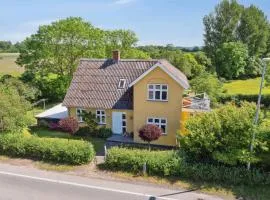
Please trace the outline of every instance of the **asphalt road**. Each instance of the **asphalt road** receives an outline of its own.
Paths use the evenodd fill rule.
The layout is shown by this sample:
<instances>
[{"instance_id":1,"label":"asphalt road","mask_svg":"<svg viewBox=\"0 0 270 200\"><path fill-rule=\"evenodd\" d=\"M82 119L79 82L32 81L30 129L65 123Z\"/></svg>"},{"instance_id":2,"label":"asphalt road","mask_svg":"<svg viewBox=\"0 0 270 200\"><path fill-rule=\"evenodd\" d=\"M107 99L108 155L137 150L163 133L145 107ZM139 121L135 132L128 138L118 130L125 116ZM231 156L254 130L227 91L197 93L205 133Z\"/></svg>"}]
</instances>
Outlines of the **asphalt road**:
<instances>
[{"instance_id":1,"label":"asphalt road","mask_svg":"<svg viewBox=\"0 0 270 200\"><path fill-rule=\"evenodd\" d=\"M66 200L128 200L171 200L182 199L189 200L187 199L196 200L218 200L219 198L192 191L176 190L144 184L140 184L92 178L69 175L62 173L58 173L39 170L34 168L22 167L5 164L0 164L0 199L7 200L19 199L22 200L57 200L61 199Z\"/></svg>"}]
</instances>

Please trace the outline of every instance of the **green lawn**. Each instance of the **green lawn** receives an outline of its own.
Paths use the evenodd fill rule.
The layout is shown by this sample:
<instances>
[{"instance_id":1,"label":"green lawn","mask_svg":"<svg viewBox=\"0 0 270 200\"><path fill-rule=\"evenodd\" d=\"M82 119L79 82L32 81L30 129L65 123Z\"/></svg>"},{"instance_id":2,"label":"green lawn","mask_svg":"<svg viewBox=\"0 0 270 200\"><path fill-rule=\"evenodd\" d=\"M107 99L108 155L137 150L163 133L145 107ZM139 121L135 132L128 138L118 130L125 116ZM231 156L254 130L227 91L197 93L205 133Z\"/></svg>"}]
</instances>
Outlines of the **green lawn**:
<instances>
[{"instance_id":1,"label":"green lawn","mask_svg":"<svg viewBox=\"0 0 270 200\"><path fill-rule=\"evenodd\" d=\"M67 133L59 131L55 131L49 130L45 128L39 128L35 127L30 130L31 134L34 134L40 137L60 138L73 139L82 139L86 140L90 142L94 145L95 151L98 153L96 154L101 154L104 150L104 145L106 141L105 139L92 137L86 137L82 138L77 136L71 136Z\"/></svg>"},{"instance_id":2,"label":"green lawn","mask_svg":"<svg viewBox=\"0 0 270 200\"><path fill-rule=\"evenodd\" d=\"M15 62L17 58L20 55L17 53L0 53L0 75L9 74L14 76L18 76L23 73L24 69L16 64Z\"/></svg>"},{"instance_id":3,"label":"green lawn","mask_svg":"<svg viewBox=\"0 0 270 200\"><path fill-rule=\"evenodd\" d=\"M238 80L232 81L228 83L225 83L223 87L227 92L229 94L258 94L259 90L260 83L261 79L259 78L254 78L256 79ZM266 87L264 87L263 92L263 94L270 94L270 86Z\"/></svg>"}]
</instances>

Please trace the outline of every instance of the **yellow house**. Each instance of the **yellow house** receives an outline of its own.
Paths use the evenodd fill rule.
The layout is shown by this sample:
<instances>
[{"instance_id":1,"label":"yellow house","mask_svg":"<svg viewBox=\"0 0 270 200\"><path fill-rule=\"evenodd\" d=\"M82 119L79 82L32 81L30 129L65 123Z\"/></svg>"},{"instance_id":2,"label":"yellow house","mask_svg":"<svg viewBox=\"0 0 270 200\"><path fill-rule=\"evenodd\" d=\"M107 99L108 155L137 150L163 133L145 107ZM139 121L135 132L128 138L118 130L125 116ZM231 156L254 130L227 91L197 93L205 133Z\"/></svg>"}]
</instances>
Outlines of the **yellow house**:
<instances>
[{"instance_id":1,"label":"yellow house","mask_svg":"<svg viewBox=\"0 0 270 200\"><path fill-rule=\"evenodd\" d=\"M83 120L80 115L84 109L95 114L100 125L111 129L114 134L134 133L133 141L139 143L144 143L139 137L138 131L144 124L154 124L158 126L162 129L163 133L159 139L152 143L161 145L176 146L176 134L180 127L181 122L182 102L183 91L189 87L188 81L185 75L165 60L149 60L127 59L120 59L120 51L113 51L113 59L81 59L77 70L74 74L73 79L63 102L63 105L67 107L69 112L69 116L76 117L83 127Z\"/></svg>"}]
</instances>

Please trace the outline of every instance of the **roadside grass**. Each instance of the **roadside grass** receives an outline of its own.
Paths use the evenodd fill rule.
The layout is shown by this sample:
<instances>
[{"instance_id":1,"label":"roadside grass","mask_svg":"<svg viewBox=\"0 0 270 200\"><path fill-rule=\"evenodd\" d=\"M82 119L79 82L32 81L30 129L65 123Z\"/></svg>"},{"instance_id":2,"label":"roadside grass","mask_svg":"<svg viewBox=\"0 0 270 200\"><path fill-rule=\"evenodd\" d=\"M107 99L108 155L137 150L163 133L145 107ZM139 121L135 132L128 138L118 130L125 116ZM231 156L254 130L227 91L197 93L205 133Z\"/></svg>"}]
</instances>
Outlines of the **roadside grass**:
<instances>
[{"instance_id":1,"label":"roadside grass","mask_svg":"<svg viewBox=\"0 0 270 200\"><path fill-rule=\"evenodd\" d=\"M15 63L16 60L19 55L19 53L0 53L0 75L9 74L14 76L18 76L22 74L24 72L24 68L23 68L19 66Z\"/></svg>"},{"instance_id":2,"label":"roadside grass","mask_svg":"<svg viewBox=\"0 0 270 200\"><path fill-rule=\"evenodd\" d=\"M270 200L270 186L262 186L234 185L229 185L205 182L195 181L184 179L177 177L163 177L143 175L130 173L129 172L115 171L107 170L104 166L104 164L99 164L98 167L99 170L108 175L113 177L120 178L132 181L141 181L164 186L166 185L171 186L177 189L178 188L185 189L184 193L185 192L196 191L218 196L224 199L251 199Z\"/></svg>"},{"instance_id":3,"label":"roadside grass","mask_svg":"<svg viewBox=\"0 0 270 200\"><path fill-rule=\"evenodd\" d=\"M225 83L224 84L223 88L226 90L228 94L248 94L246 95L258 94L259 90L260 83L261 79L259 78L253 78L255 79L240 80L236 80ZM262 94L270 94L270 86L266 87L264 87L262 92L264 93Z\"/></svg>"},{"instance_id":4,"label":"roadside grass","mask_svg":"<svg viewBox=\"0 0 270 200\"><path fill-rule=\"evenodd\" d=\"M40 162L36 162L35 161L34 166L40 169L50 171L65 172L74 170L77 166L72 165L68 165L52 163L45 162L39 161Z\"/></svg>"},{"instance_id":5,"label":"roadside grass","mask_svg":"<svg viewBox=\"0 0 270 200\"><path fill-rule=\"evenodd\" d=\"M106 141L105 139L93 137L88 136L88 137L71 136L67 133L59 131L55 131L47 129L48 128L33 127L30 129L30 133L33 134L34 134L40 137L60 138L72 139L76 139L80 140L81 139L86 140L92 143L97 154L102 154L104 150L104 145Z\"/></svg>"}]
</instances>

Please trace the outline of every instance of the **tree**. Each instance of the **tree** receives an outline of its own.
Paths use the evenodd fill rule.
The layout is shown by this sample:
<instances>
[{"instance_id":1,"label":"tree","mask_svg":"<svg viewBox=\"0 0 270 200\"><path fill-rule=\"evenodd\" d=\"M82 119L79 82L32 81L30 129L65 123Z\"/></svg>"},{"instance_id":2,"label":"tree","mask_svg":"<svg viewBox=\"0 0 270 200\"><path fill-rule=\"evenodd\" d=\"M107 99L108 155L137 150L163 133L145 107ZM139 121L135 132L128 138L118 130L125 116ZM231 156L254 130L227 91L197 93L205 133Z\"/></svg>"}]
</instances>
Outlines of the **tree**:
<instances>
[{"instance_id":1,"label":"tree","mask_svg":"<svg viewBox=\"0 0 270 200\"><path fill-rule=\"evenodd\" d=\"M23 47L20 51L20 55L17 60L17 63L21 66L25 67L26 71L32 71L46 76L49 73L55 74L59 76L68 76L71 78L80 58L87 57L101 58L105 56L104 51L103 35L101 30L95 28L89 23L80 18L74 17L70 17L65 19L54 22L52 24L40 26L37 33L32 35L23 42Z\"/></svg>"},{"instance_id":2,"label":"tree","mask_svg":"<svg viewBox=\"0 0 270 200\"><path fill-rule=\"evenodd\" d=\"M228 43L221 44L223 45L217 50L217 57L216 61L217 67L217 74L222 77L224 77L228 79L232 79L237 78L244 74L245 74L245 68L247 64L248 54L248 49L246 45L240 42L228 42Z\"/></svg>"},{"instance_id":3,"label":"tree","mask_svg":"<svg viewBox=\"0 0 270 200\"><path fill-rule=\"evenodd\" d=\"M98 123L96 117L96 115L95 114L91 112L83 111L82 116L87 128L91 135L92 134L97 134Z\"/></svg>"},{"instance_id":4,"label":"tree","mask_svg":"<svg viewBox=\"0 0 270 200\"><path fill-rule=\"evenodd\" d=\"M269 36L270 32L269 31L269 23L266 16L263 12L263 11L253 5L249 7L244 9L241 16L240 20L239 25L237 28L237 34L240 40L245 44L247 44L250 56L260 56L266 52L267 44L267 40Z\"/></svg>"},{"instance_id":5,"label":"tree","mask_svg":"<svg viewBox=\"0 0 270 200\"><path fill-rule=\"evenodd\" d=\"M150 142L151 142L158 139L161 136L162 132L161 128L158 127L158 126L151 124L146 124L148 125L144 125L139 131L139 137L144 141L148 142L149 149L150 151Z\"/></svg>"},{"instance_id":6,"label":"tree","mask_svg":"<svg viewBox=\"0 0 270 200\"><path fill-rule=\"evenodd\" d=\"M218 96L222 93L222 84L215 75L205 72L191 80L190 83L192 91L193 91L196 93L204 93L205 91L210 98L212 103L218 102L217 101Z\"/></svg>"},{"instance_id":7,"label":"tree","mask_svg":"<svg viewBox=\"0 0 270 200\"><path fill-rule=\"evenodd\" d=\"M31 104L27 101L26 101L24 97L19 95L18 91L11 87L6 86L2 83L0 83L0 131L13 132L21 133L24 128L31 124L32 120L32 119L28 114L28 112L31 108Z\"/></svg>"},{"instance_id":8,"label":"tree","mask_svg":"<svg viewBox=\"0 0 270 200\"><path fill-rule=\"evenodd\" d=\"M252 132L255 131L253 124L255 109L255 104L252 104L244 102L240 107L236 107L235 105L231 104L226 105L214 111L194 116L187 121L186 126L187 133L183 134L181 132L180 144L189 157L196 161L204 161L217 162L230 165L244 164L249 161L254 162L258 161L256 153L259 149L260 151L264 145L264 141L261 141L257 136L255 143L255 153L251 155L249 148L252 136Z\"/></svg>"},{"instance_id":9,"label":"tree","mask_svg":"<svg viewBox=\"0 0 270 200\"><path fill-rule=\"evenodd\" d=\"M36 88L28 84L24 83L20 80L17 78L13 77L9 75L5 75L0 78L0 83L4 84L5 86L9 88L17 91L19 95L25 98L26 100L31 101L36 100L39 95L40 95L40 91Z\"/></svg>"},{"instance_id":10,"label":"tree","mask_svg":"<svg viewBox=\"0 0 270 200\"><path fill-rule=\"evenodd\" d=\"M243 6L238 4L236 0L224 0L216 6L214 12L204 17L203 21L205 29L204 39L205 47L204 49L208 57L210 57L214 65L216 66L216 60L218 56L216 55L217 49L219 49L223 43L232 42L237 40L235 33L238 25L241 14L243 10Z\"/></svg>"}]
</instances>

